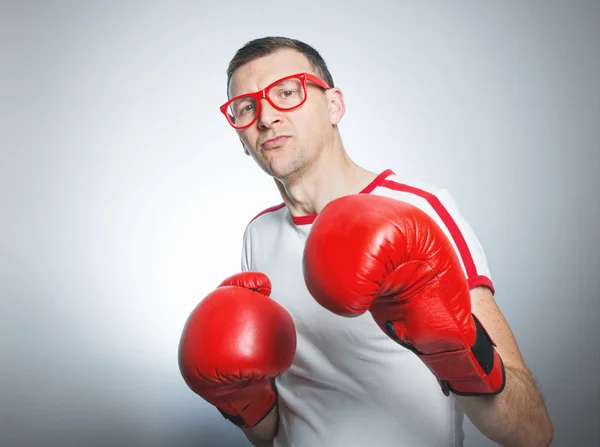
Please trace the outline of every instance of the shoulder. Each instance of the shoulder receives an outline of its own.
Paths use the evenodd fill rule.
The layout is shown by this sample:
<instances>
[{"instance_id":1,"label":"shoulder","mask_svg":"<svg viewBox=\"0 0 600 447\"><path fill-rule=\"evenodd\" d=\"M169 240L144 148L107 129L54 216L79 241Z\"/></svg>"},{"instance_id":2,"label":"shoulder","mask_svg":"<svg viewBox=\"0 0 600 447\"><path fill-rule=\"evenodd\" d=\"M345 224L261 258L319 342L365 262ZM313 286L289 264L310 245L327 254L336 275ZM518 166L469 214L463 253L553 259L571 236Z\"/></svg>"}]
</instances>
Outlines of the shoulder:
<instances>
[{"instance_id":1,"label":"shoulder","mask_svg":"<svg viewBox=\"0 0 600 447\"><path fill-rule=\"evenodd\" d=\"M402 176L392 173L380 180L371 193L385 196L405 202L420 208L445 227L452 233L457 230L456 226L459 222L465 224L464 220L452 195L447 189L419 179Z\"/></svg>"},{"instance_id":2,"label":"shoulder","mask_svg":"<svg viewBox=\"0 0 600 447\"><path fill-rule=\"evenodd\" d=\"M267 215L266 219L268 219L281 214L281 212L278 213L278 211L284 210L285 206L284 202L276 205L267 208L261 211L257 214L250 220L249 225L256 221L257 221L262 217Z\"/></svg>"},{"instance_id":3,"label":"shoulder","mask_svg":"<svg viewBox=\"0 0 600 447\"><path fill-rule=\"evenodd\" d=\"M419 208L424 211L436 220L441 221L447 226L453 227L455 222L464 220L459 210L455 199L448 189L433 184L420 179L397 175L392 171L389 175L379 180L371 193L385 196L406 202Z\"/></svg>"},{"instance_id":4,"label":"shoulder","mask_svg":"<svg viewBox=\"0 0 600 447\"><path fill-rule=\"evenodd\" d=\"M453 245L463 265L471 286L485 285L493 291L494 289L491 280L491 275L484 250L473 228L460 211L455 199L448 189L434 185L420 179L398 176L393 172L379 181L371 193L385 196L399 200L417 207L427 213L443 230Z\"/></svg>"},{"instance_id":5,"label":"shoulder","mask_svg":"<svg viewBox=\"0 0 600 447\"><path fill-rule=\"evenodd\" d=\"M269 207L259 212L248 222L245 233L268 231L281 224L282 220L289 214L287 208L283 202Z\"/></svg>"},{"instance_id":6,"label":"shoulder","mask_svg":"<svg viewBox=\"0 0 600 447\"><path fill-rule=\"evenodd\" d=\"M389 171L388 175L380 179L372 190L372 194L378 194L383 195L412 203L425 201L431 205L438 207L443 202L454 202L453 197L447 189L427 182L421 179L396 175L393 171Z\"/></svg>"},{"instance_id":7,"label":"shoulder","mask_svg":"<svg viewBox=\"0 0 600 447\"><path fill-rule=\"evenodd\" d=\"M242 253L242 271L257 269L257 262L265 257L260 255L260 253L265 253L277 246L277 242L286 223L290 219L289 209L282 203L265 209L258 213L249 221L243 234Z\"/></svg>"}]
</instances>

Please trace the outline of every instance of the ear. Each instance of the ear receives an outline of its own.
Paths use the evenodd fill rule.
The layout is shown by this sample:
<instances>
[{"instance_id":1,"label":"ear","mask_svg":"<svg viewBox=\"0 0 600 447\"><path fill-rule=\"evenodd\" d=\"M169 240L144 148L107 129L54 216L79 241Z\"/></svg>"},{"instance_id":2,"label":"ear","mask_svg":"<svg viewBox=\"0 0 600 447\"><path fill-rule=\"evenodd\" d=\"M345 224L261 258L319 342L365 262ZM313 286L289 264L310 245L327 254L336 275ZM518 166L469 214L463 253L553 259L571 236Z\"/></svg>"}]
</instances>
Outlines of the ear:
<instances>
[{"instance_id":1,"label":"ear","mask_svg":"<svg viewBox=\"0 0 600 447\"><path fill-rule=\"evenodd\" d=\"M327 93L329 100L329 105L330 121L332 125L336 126L341 120L345 113L346 108L343 96L341 89L337 88L333 88L329 90L328 89Z\"/></svg>"},{"instance_id":2,"label":"ear","mask_svg":"<svg viewBox=\"0 0 600 447\"><path fill-rule=\"evenodd\" d=\"M244 150L244 153L248 156L250 156L250 154L245 145L241 139L240 137L240 141Z\"/></svg>"}]
</instances>

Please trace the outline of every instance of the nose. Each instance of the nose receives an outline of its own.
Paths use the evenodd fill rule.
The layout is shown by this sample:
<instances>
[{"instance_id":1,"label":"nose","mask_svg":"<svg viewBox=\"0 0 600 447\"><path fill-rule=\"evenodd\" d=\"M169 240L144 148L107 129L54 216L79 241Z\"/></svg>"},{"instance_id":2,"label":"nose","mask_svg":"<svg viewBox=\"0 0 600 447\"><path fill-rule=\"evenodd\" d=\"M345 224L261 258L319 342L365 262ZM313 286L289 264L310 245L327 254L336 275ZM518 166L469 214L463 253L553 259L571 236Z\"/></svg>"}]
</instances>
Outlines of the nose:
<instances>
[{"instance_id":1,"label":"nose","mask_svg":"<svg viewBox=\"0 0 600 447\"><path fill-rule=\"evenodd\" d=\"M282 119L281 112L276 109L263 97L261 100L259 115L257 120L257 124L259 128L264 129L272 128L274 126L281 123Z\"/></svg>"}]
</instances>

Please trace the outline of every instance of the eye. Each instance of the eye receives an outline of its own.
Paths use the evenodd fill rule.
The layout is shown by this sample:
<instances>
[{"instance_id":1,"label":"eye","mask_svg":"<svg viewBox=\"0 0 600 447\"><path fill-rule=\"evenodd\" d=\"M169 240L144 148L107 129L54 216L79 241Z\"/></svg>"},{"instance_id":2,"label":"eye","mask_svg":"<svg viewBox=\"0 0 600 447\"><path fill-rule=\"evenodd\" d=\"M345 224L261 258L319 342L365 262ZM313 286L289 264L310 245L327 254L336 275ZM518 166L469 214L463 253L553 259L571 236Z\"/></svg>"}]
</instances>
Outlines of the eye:
<instances>
[{"instance_id":1,"label":"eye","mask_svg":"<svg viewBox=\"0 0 600 447\"><path fill-rule=\"evenodd\" d=\"M285 88L287 89L282 89L277 91L276 94L276 98L281 101L282 100L286 100L291 99L298 95L299 95L299 91L297 89L289 88Z\"/></svg>"},{"instance_id":2,"label":"eye","mask_svg":"<svg viewBox=\"0 0 600 447\"><path fill-rule=\"evenodd\" d=\"M234 115L241 115L249 113L252 113L255 107L255 105L254 101L250 100L245 100L237 102L234 106Z\"/></svg>"}]
</instances>

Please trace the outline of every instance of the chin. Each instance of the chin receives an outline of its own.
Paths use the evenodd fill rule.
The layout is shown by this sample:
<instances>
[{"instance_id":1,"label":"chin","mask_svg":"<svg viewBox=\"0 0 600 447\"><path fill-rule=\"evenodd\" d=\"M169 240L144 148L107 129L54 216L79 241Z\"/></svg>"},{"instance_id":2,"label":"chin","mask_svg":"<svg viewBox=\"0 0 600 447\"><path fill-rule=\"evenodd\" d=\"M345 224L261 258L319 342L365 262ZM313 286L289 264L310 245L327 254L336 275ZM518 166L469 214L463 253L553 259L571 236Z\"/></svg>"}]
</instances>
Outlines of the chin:
<instances>
[{"instance_id":1,"label":"chin","mask_svg":"<svg viewBox=\"0 0 600 447\"><path fill-rule=\"evenodd\" d=\"M302 163L298 160L294 158L283 156L285 157L275 157L267 161L264 165L264 170L271 176L277 179L283 180L290 177L295 175L302 167Z\"/></svg>"},{"instance_id":2,"label":"chin","mask_svg":"<svg viewBox=\"0 0 600 447\"><path fill-rule=\"evenodd\" d=\"M302 173L304 165L300 163L296 164L290 164L273 171L272 176L277 179L282 181L289 180L300 175Z\"/></svg>"},{"instance_id":3,"label":"chin","mask_svg":"<svg viewBox=\"0 0 600 447\"><path fill-rule=\"evenodd\" d=\"M298 174L306 164L303 154L295 145L291 145L289 141L280 147L268 150L262 153L256 160L265 173L278 180L283 180L291 178Z\"/></svg>"}]
</instances>

